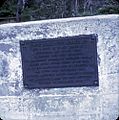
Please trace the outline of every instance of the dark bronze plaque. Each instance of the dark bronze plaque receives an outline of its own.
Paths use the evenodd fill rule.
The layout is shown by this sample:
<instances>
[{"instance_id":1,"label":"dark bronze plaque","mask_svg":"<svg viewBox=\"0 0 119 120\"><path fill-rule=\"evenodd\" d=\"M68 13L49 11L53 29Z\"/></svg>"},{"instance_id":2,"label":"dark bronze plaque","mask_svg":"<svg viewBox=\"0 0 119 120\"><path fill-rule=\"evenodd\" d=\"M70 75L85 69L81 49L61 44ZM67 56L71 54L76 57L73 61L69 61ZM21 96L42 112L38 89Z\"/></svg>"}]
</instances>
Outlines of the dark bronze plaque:
<instances>
[{"instance_id":1,"label":"dark bronze plaque","mask_svg":"<svg viewBox=\"0 0 119 120\"><path fill-rule=\"evenodd\" d=\"M97 37L94 35L83 35L79 36L71 37L60 38L46 39L38 40L34 40L20 41L20 47L22 59L23 79L24 86L27 88L48 88L69 87L90 86L98 86L99 84L98 79L98 75L97 54Z\"/></svg>"}]
</instances>

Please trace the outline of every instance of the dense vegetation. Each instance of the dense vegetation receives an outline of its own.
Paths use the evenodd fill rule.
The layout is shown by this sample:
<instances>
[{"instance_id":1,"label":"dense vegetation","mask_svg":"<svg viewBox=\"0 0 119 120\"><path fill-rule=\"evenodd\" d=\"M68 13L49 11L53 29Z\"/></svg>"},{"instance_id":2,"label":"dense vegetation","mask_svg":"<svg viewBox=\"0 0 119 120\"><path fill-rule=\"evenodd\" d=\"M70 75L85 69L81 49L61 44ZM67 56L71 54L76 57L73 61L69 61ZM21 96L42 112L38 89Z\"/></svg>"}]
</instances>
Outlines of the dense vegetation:
<instances>
[{"instance_id":1,"label":"dense vegetation","mask_svg":"<svg viewBox=\"0 0 119 120\"><path fill-rule=\"evenodd\" d=\"M78 16L94 15L101 14L119 14L119 0L1 0L0 7L0 17L16 17L17 19L17 21L21 21L38 20L47 19L62 18Z\"/></svg>"}]
</instances>

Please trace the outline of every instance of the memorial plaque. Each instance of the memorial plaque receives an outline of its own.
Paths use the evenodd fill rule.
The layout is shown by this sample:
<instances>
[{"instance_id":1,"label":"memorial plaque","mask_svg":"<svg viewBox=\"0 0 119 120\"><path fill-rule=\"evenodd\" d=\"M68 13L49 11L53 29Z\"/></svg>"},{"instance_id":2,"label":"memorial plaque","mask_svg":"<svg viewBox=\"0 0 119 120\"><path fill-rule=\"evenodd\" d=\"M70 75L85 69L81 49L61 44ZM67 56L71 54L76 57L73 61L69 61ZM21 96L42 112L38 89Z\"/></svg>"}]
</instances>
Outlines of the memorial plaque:
<instances>
[{"instance_id":1,"label":"memorial plaque","mask_svg":"<svg viewBox=\"0 0 119 120\"><path fill-rule=\"evenodd\" d=\"M91 86L98 86L99 84L98 79L98 75L97 54L97 37L94 35L81 35L79 36L68 37L62 38L54 38L50 39L34 40L20 41L20 46L22 61L23 77L23 81L25 88L30 88L28 89L35 88L51 88L70 87Z\"/></svg>"}]
</instances>

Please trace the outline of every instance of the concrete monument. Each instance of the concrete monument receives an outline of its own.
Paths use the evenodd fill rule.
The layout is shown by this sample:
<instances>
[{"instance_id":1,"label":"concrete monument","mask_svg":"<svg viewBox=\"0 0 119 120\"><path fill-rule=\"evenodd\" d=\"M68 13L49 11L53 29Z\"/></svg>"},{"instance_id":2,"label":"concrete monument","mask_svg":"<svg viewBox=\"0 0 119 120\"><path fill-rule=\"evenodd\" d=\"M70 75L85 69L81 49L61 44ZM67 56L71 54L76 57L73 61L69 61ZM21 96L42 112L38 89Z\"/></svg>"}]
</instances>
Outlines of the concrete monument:
<instances>
[{"instance_id":1,"label":"concrete monument","mask_svg":"<svg viewBox=\"0 0 119 120\"><path fill-rule=\"evenodd\" d=\"M4 120L114 120L118 117L119 111L119 15L99 15L99 16L71 18L51 20L36 21L21 23L13 23L0 25L0 117ZM47 89L38 89L40 88L32 89L26 89L23 84L22 66L22 62L19 42L29 40L38 40L50 38L67 37L83 35L89 35L92 34L98 35L97 48L97 53L99 84L99 86L93 87L89 86L81 87L55 88Z\"/></svg>"}]
</instances>

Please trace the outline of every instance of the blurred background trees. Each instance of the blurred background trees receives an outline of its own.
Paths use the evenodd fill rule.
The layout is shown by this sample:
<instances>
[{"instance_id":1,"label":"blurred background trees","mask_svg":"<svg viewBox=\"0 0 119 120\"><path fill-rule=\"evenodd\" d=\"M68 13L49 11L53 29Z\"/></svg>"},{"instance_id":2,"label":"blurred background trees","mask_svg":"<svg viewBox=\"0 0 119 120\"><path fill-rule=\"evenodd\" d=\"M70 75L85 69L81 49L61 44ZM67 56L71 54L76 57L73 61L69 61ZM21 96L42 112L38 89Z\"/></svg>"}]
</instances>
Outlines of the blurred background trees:
<instances>
[{"instance_id":1,"label":"blurred background trees","mask_svg":"<svg viewBox=\"0 0 119 120\"><path fill-rule=\"evenodd\" d=\"M119 0L0 0L0 18L3 17L15 17L17 22L23 21L38 20L50 19L59 18L63 18L79 16L95 15L100 14L119 14Z\"/></svg>"}]
</instances>

